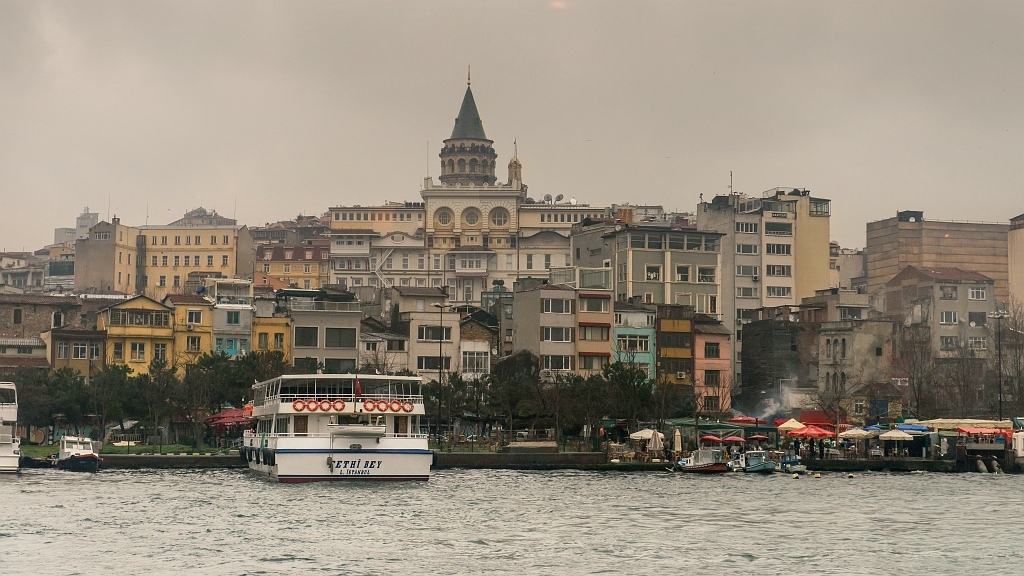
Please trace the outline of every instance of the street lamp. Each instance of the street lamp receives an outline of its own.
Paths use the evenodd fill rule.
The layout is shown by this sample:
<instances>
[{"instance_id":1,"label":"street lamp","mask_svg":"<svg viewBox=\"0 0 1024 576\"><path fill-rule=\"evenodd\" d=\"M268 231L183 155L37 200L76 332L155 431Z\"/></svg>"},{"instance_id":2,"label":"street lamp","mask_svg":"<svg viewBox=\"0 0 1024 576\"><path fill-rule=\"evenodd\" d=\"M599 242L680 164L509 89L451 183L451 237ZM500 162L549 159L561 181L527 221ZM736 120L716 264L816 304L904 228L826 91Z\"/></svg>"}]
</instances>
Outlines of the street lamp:
<instances>
[{"instance_id":1,"label":"street lamp","mask_svg":"<svg viewBox=\"0 0 1024 576\"><path fill-rule=\"evenodd\" d=\"M990 313L989 312L988 317L997 320L997 344L998 398L998 420L1002 421L1003 414L1002 407L1003 396L1002 391L1002 377L1001 354L1001 321L1009 316L1006 312L1002 310Z\"/></svg>"},{"instance_id":2,"label":"street lamp","mask_svg":"<svg viewBox=\"0 0 1024 576\"><path fill-rule=\"evenodd\" d=\"M441 406L441 395L443 388L443 340L444 335L443 316L445 309L452 309L454 305L446 303L435 303L431 306L438 308L439 312L438 355L438 415L437 430L435 438L439 440L440 436ZM439 441L437 446L441 447Z\"/></svg>"}]
</instances>

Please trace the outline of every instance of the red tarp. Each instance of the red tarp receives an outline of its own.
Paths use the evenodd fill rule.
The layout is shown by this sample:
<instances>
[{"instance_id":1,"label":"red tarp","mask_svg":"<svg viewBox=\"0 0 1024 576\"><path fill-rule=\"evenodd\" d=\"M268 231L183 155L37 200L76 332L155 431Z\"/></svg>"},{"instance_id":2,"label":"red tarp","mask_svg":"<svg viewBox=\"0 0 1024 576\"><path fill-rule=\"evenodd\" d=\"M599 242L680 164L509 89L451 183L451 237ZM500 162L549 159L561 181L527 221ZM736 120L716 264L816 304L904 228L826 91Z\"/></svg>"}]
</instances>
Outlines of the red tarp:
<instances>
[{"instance_id":1,"label":"red tarp","mask_svg":"<svg viewBox=\"0 0 1024 576\"><path fill-rule=\"evenodd\" d=\"M789 437L818 439L829 438L833 436L833 433L816 426L809 426L791 431Z\"/></svg>"},{"instance_id":2,"label":"red tarp","mask_svg":"<svg viewBox=\"0 0 1024 576\"><path fill-rule=\"evenodd\" d=\"M834 419L829 417L825 412L818 410L802 410L797 420L808 425L826 425L831 427L835 427L836 423ZM844 422L844 419L840 418L840 422Z\"/></svg>"},{"instance_id":3,"label":"red tarp","mask_svg":"<svg viewBox=\"0 0 1024 576\"><path fill-rule=\"evenodd\" d=\"M974 435L994 435L1003 437L1006 443L1009 444L1012 440L1013 430L1009 429L969 428L965 427L961 427L956 430L961 434Z\"/></svg>"},{"instance_id":4,"label":"red tarp","mask_svg":"<svg viewBox=\"0 0 1024 576\"><path fill-rule=\"evenodd\" d=\"M204 421L212 426L224 426L247 425L251 422L251 418L245 417L243 409L237 408L232 408L206 418Z\"/></svg>"}]
</instances>

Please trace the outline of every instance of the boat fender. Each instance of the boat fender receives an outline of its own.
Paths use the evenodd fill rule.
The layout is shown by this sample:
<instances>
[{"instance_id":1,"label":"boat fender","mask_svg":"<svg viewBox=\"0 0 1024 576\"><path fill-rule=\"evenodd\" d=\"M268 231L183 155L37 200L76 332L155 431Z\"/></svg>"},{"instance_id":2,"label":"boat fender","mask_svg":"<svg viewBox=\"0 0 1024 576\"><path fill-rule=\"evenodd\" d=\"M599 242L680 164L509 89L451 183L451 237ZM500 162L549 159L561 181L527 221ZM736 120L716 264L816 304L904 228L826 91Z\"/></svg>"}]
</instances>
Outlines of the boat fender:
<instances>
[{"instance_id":1,"label":"boat fender","mask_svg":"<svg viewBox=\"0 0 1024 576\"><path fill-rule=\"evenodd\" d=\"M821 474L819 473L815 473L814 476L814 478L821 478Z\"/></svg>"},{"instance_id":2,"label":"boat fender","mask_svg":"<svg viewBox=\"0 0 1024 576\"><path fill-rule=\"evenodd\" d=\"M262 463L261 462L261 457L260 450L256 450L255 453L255 462L258 464Z\"/></svg>"},{"instance_id":3,"label":"boat fender","mask_svg":"<svg viewBox=\"0 0 1024 576\"><path fill-rule=\"evenodd\" d=\"M402 409L402 402L396 399L390 402L389 407L392 412L400 412Z\"/></svg>"},{"instance_id":4,"label":"boat fender","mask_svg":"<svg viewBox=\"0 0 1024 576\"><path fill-rule=\"evenodd\" d=\"M847 477L850 478L854 478L854 474L850 473L849 473Z\"/></svg>"},{"instance_id":5,"label":"boat fender","mask_svg":"<svg viewBox=\"0 0 1024 576\"><path fill-rule=\"evenodd\" d=\"M384 412L388 410L388 402L385 400L381 400L377 401L376 406L378 411Z\"/></svg>"},{"instance_id":6,"label":"boat fender","mask_svg":"<svg viewBox=\"0 0 1024 576\"><path fill-rule=\"evenodd\" d=\"M340 399L336 399L332 404L333 409L338 412L344 411L346 405L345 401Z\"/></svg>"},{"instance_id":7,"label":"boat fender","mask_svg":"<svg viewBox=\"0 0 1024 576\"><path fill-rule=\"evenodd\" d=\"M975 461L976 467L978 472L983 473L988 473L988 470L983 460L979 459L978 459L976 460Z\"/></svg>"},{"instance_id":8,"label":"boat fender","mask_svg":"<svg viewBox=\"0 0 1024 576\"><path fill-rule=\"evenodd\" d=\"M308 411L313 412L318 410L320 405L318 401L314 399L306 401L306 407Z\"/></svg>"},{"instance_id":9,"label":"boat fender","mask_svg":"<svg viewBox=\"0 0 1024 576\"><path fill-rule=\"evenodd\" d=\"M326 400L321 400L319 403L319 409L324 412L331 410L332 406L332 402L328 400L324 399Z\"/></svg>"},{"instance_id":10,"label":"boat fender","mask_svg":"<svg viewBox=\"0 0 1024 576\"><path fill-rule=\"evenodd\" d=\"M304 410L306 405L304 400L296 399L298 400L293 401L292 405L293 411L300 412Z\"/></svg>"},{"instance_id":11,"label":"boat fender","mask_svg":"<svg viewBox=\"0 0 1024 576\"><path fill-rule=\"evenodd\" d=\"M406 400L402 405L402 409L406 412L412 412L414 408L414 404L410 401Z\"/></svg>"},{"instance_id":12,"label":"boat fender","mask_svg":"<svg viewBox=\"0 0 1024 576\"><path fill-rule=\"evenodd\" d=\"M800 477L798 473L794 473L793 476L794 479L799 479Z\"/></svg>"},{"instance_id":13,"label":"boat fender","mask_svg":"<svg viewBox=\"0 0 1024 576\"><path fill-rule=\"evenodd\" d=\"M376 406L376 402L372 400L368 399L363 401L363 407L364 411L370 411L374 410Z\"/></svg>"},{"instance_id":14,"label":"boat fender","mask_svg":"<svg viewBox=\"0 0 1024 576\"><path fill-rule=\"evenodd\" d=\"M332 456L328 456L326 461L328 469L333 472L333 467L334 461Z\"/></svg>"}]
</instances>

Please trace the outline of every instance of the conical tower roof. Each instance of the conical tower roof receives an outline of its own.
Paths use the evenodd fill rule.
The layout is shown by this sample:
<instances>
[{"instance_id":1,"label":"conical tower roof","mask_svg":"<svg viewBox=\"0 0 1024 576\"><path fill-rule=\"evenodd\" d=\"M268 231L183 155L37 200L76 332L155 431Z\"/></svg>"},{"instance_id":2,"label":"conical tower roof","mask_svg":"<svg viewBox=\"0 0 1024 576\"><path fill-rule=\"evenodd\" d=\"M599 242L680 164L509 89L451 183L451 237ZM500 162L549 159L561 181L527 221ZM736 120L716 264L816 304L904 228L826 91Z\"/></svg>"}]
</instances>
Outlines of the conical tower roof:
<instances>
[{"instance_id":1,"label":"conical tower roof","mask_svg":"<svg viewBox=\"0 0 1024 576\"><path fill-rule=\"evenodd\" d=\"M473 95L471 88L468 86L452 133L450 139L470 139L487 140Z\"/></svg>"}]
</instances>

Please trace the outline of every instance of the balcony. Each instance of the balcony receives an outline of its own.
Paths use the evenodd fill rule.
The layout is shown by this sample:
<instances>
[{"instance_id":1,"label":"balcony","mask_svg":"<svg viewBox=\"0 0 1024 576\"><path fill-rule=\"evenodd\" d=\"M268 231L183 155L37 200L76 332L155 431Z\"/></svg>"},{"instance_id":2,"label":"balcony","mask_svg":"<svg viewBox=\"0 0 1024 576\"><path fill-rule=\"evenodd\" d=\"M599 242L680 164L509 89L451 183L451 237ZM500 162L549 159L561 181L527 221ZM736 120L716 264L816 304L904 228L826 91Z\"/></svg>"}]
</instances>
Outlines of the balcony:
<instances>
[{"instance_id":1,"label":"balcony","mask_svg":"<svg viewBox=\"0 0 1024 576\"><path fill-rule=\"evenodd\" d=\"M320 301L292 301L284 306L287 310L304 312L309 311L338 312L360 312L360 302L342 302Z\"/></svg>"},{"instance_id":2,"label":"balcony","mask_svg":"<svg viewBox=\"0 0 1024 576\"><path fill-rule=\"evenodd\" d=\"M613 270L609 268L595 268L564 267L549 269L550 282L554 284L564 284L579 289L594 289L613 290Z\"/></svg>"}]
</instances>

